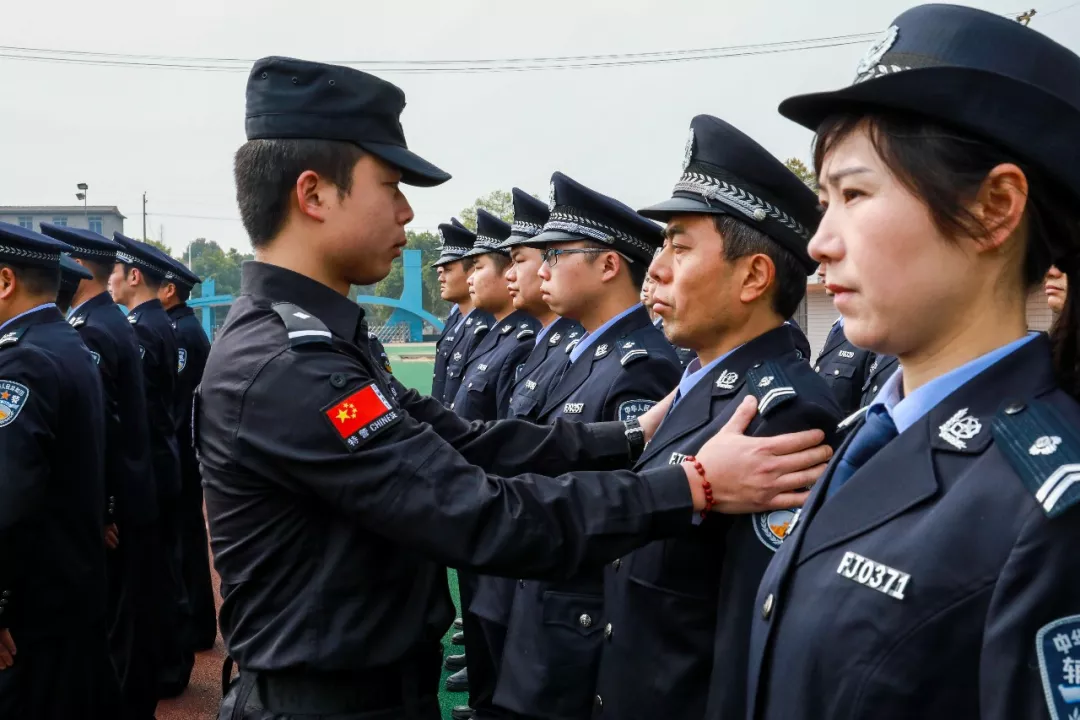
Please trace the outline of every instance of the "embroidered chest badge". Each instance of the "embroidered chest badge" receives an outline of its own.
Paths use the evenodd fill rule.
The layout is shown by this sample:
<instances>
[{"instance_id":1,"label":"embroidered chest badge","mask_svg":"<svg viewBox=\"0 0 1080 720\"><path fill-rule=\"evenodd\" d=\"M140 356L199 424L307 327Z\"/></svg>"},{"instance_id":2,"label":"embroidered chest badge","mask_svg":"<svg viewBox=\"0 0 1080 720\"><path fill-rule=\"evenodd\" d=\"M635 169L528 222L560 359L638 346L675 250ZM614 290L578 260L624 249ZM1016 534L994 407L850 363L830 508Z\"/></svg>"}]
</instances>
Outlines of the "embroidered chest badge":
<instances>
[{"instance_id":1,"label":"embroidered chest badge","mask_svg":"<svg viewBox=\"0 0 1080 720\"><path fill-rule=\"evenodd\" d=\"M1058 619L1042 627L1036 634L1036 647L1043 688L1050 716L1054 720L1080 720L1080 614Z\"/></svg>"}]
</instances>

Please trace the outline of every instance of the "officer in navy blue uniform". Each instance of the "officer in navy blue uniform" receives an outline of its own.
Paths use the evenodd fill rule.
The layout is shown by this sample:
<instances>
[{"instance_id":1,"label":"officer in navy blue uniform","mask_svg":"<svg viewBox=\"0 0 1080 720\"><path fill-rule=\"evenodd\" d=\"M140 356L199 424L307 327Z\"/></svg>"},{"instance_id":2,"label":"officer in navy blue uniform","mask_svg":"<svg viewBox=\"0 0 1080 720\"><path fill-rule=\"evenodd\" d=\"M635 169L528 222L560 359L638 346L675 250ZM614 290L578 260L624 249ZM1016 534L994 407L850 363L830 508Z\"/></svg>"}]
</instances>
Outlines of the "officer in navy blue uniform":
<instances>
[{"instance_id":1,"label":"officer in navy blue uniform","mask_svg":"<svg viewBox=\"0 0 1080 720\"><path fill-rule=\"evenodd\" d=\"M670 199L639 212L667 224L665 247L651 263L652 296L673 343L691 348L697 354L684 373L672 408L636 465L640 469L665 466L691 456L724 425L747 395L757 398L759 411L748 432L765 436L818 427L833 442L842 415L827 385L817 376L800 350L802 332L786 320L805 296L806 278L816 265L805 250L819 217L817 197L802 181L752 139L719 118L703 115L692 119L683 172ZM593 717L618 720L704 717L710 686L719 717L743 717L749 623L758 583L793 514L790 504L757 514L710 516L683 536L650 544L609 565L605 570L604 641Z\"/></svg>"},{"instance_id":2,"label":"officer in navy blue uniform","mask_svg":"<svg viewBox=\"0 0 1080 720\"><path fill-rule=\"evenodd\" d=\"M42 232L71 246L71 256L93 276L78 285L68 319L88 348L101 376L105 403L105 474L108 499L106 523L110 648L125 707L125 718L152 719L158 698L155 666L157 637L156 599L151 579L161 561L156 526L158 511L150 450L147 412L139 345L132 327L110 296L107 287L119 244L89 230L42 223Z\"/></svg>"},{"instance_id":3,"label":"officer in navy blue uniform","mask_svg":"<svg viewBox=\"0 0 1080 720\"><path fill-rule=\"evenodd\" d=\"M210 341L199 319L187 304L194 286L202 282L201 278L176 259L169 257L170 269L158 291L158 298L173 323L178 346L176 403L177 411L177 441L180 458L181 488L179 502L179 528L181 555L181 573L186 600L185 633L188 648L195 651L213 648L217 633L216 610L210 570L201 481L191 433L191 417L194 392L201 381L210 347Z\"/></svg>"},{"instance_id":4,"label":"officer in navy blue uniform","mask_svg":"<svg viewBox=\"0 0 1080 720\"><path fill-rule=\"evenodd\" d=\"M862 391L868 375L868 368L871 362L870 352L857 347L848 340L844 332L843 318L839 317L833 324L822 348L815 361L815 370L829 385L844 412L850 414L859 408L862 395Z\"/></svg>"},{"instance_id":5,"label":"officer in navy blue uniform","mask_svg":"<svg viewBox=\"0 0 1080 720\"><path fill-rule=\"evenodd\" d=\"M467 279L474 260L463 256L473 249L477 235L454 219L452 223L439 225L439 232L444 241L440 256L433 265L438 269L442 298L457 303L458 309L456 321L451 325L448 318L449 330L438 344L435 364L432 396L449 406L455 397L461 384L463 369L468 360L471 349L490 329L493 319L486 311L474 309L468 289Z\"/></svg>"},{"instance_id":6,"label":"officer in navy blue uniform","mask_svg":"<svg viewBox=\"0 0 1080 720\"><path fill-rule=\"evenodd\" d=\"M862 389L860 408L868 406L873 400L889 378L899 367L898 360L895 356L872 353L867 370L867 376Z\"/></svg>"},{"instance_id":7,"label":"officer in navy blue uniform","mask_svg":"<svg viewBox=\"0 0 1080 720\"><path fill-rule=\"evenodd\" d=\"M100 716L104 673L111 673L106 653L106 574L102 523L105 504L105 404L100 376L89 351L54 304L60 281L60 253L72 250L66 244L22 228L0 222L0 455L4 464L0 493L0 717L52 720Z\"/></svg>"},{"instance_id":8,"label":"officer in navy blue uniform","mask_svg":"<svg viewBox=\"0 0 1080 720\"><path fill-rule=\"evenodd\" d=\"M159 599L158 680L160 698L179 695L187 685L194 659L192 652L185 648L181 619L187 611L181 569L180 521L181 513L181 473L177 431L177 394L179 349L172 322L157 296L157 291L171 271L171 264L153 247L114 232L114 239L120 246L116 254L116 264L109 280L109 289L115 302L128 308L128 320L135 331L142 360L149 428L149 439L158 503L157 527L161 545L162 560L156 567L155 589Z\"/></svg>"},{"instance_id":9,"label":"officer in navy blue uniform","mask_svg":"<svg viewBox=\"0 0 1080 720\"><path fill-rule=\"evenodd\" d=\"M653 325L638 296L647 266L664 237L659 226L624 205L557 172L552 176L551 211L545 230L532 241L545 244L545 263L541 267L541 288L552 311L579 321L588 332L568 344L561 373L536 418L545 424L561 418L587 422L634 419L668 394L678 382L680 366L673 347ZM520 582L515 591L495 698L496 706L519 716L541 718L577 718L590 716L603 627L602 568L591 568L561 583Z\"/></svg>"},{"instance_id":10,"label":"officer in navy blue uniform","mask_svg":"<svg viewBox=\"0 0 1080 720\"><path fill-rule=\"evenodd\" d=\"M623 469L639 455L663 411L629 421L589 424L561 421L548 428L516 420L468 424L434 399L408 390L378 366L370 352L362 309L346 297L349 285L376 283L388 274L414 215L398 184L438 185L449 176L407 149L399 120L405 95L390 83L352 69L271 56L256 63L249 77L245 144L235 154L236 197L258 260L245 264L240 294L213 346L196 400L194 425L216 566L221 577L223 637L241 672L220 707L221 719L328 716L339 720L438 719L436 692L442 653L439 641L454 618L445 565L481 572L557 578L606 562L642 544L685 530L695 509L717 511L812 483L829 452L817 432L777 439L745 437L733 430L706 444L699 453L715 499L689 464L635 474ZM352 168L352 190L346 193L308 164L330 157ZM321 281L299 272L298 257L313 260L329 272ZM506 477L538 468L569 475ZM310 123L312 106L326 108L323 125ZM293 158L293 172L284 172L282 158Z\"/></svg>"},{"instance_id":11,"label":"officer in navy blue uniform","mask_svg":"<svg viewBox=\"0 0 1080 720\"><path fill-rule=\"evenodd\" d=\"M462 318L462 314L457 300L455 299L436 344L436 349L432 390L431 395L442 402L445 391L446 367L449 355L444 356L442 352L448 337L452 335ZM447 290L443 276L445 272L438 269L458 261L467 250L465 247L452 245L439 227L441 243L438 250L439 255L431 267L436 268L440 284L440 294L444 295Z\"/></svg>"},{"instance_id":12,"label":"officer in navy blue uniform","mask_svg":"<svg viewBox=\"0 0 1080 720\"><path fill-rule=\"evenodd\" d=\"M819 133L814 153L825 211L809 249L833 286L848 289L838 300L849 339L877 353L897 355L901 362L830 463L763 577L752 622L747 718L766 720L961 718L992 720L1076 717L1080 692L1080 489L1076 468L1080 460L1077 302L1071 297L1053 335L1027 332L1026 299L1052 263L1071 274L1080 262L1080 169L1069 152L1080 130L1080 57L1030 28L1006 18L968 7L924 4L902 13L867 51L849 88L787 99L780 113ZM905 295L881 294L882 282Z\"/></svg>"}]
</instances>

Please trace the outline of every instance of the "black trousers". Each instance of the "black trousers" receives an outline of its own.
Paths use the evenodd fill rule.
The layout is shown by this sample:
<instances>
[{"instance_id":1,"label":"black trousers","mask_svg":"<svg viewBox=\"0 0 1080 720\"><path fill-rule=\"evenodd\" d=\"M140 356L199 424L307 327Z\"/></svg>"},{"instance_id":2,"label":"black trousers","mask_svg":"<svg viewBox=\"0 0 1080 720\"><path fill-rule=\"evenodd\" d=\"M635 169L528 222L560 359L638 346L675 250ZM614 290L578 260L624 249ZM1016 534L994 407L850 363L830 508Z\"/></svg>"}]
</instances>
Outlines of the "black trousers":
<instances>
[{"instance_id":1,"label":"black trousers","mask_svg":"<svg viewBox=\"0 0 1080 720\"><path fill-rule=\"evenodd\" d=\"M74 718L91 718L108 717L114 709L108 679L113 671L106 652L104 623L99 623L96 630L80 629L50 638L20 636L17 629L12 629L12 636L17 648L14 665L0 672L0 718L44 720L70 720Z\"/></svg>"},{"instance_id":2,"label":"black trousers","mask_svg":"<svg viewBox=\"0 0 1080 720\"><path fill-rule=\"evenodd\" d=\"M194 663L194 652L187 647L186 634L186 618L189 612L181 569L180 518L180 504L174 499L162 504L157 527L158 531L160 560L156 565L154 575L157 612L158 692L160 698L175 697L187 687Z\"/></svg>"},{"instance_id":3,"label":"black trousers","mask_svg":"<svg viewBox=\"0 0 1080 720\"><path fill-rule=\"evenodd\" d=\"M158 636L158 616L153 578L161 555L157 528L128 524L120 527L120 545L107 553L107 567L109 578L109 653L116 671L123 703L122 717L126 720L153 720L158 698L156 640Z\"/></svg>"},{"instance_id":4,"label":"black trousers","mask_svg":"<svg viewBox=\"0 0 1080 720\"><path fill-rule=\"evenodd\" d=\"M459 587L469 682L469 706L477 710L491 707L497 681L497 667L486 637L482 619L470 610L477 586L477 575L464 571L458 571Z\"/></svg>"},{"instance_id":5,"label":"black trousers","mask_svg":"<svg viewBox=\"0 0 1080 720\"><path fill-rule=\"evenodd\" d=\"M211 575L208 543L203 506L203 497L199 478L197 474L194 478L185 478L180 503L180 530L181 574L187 598L186 639L189 650L201 651L213 647L217 637L217 621L215 601Z\"/></svg>"}]
</instances>

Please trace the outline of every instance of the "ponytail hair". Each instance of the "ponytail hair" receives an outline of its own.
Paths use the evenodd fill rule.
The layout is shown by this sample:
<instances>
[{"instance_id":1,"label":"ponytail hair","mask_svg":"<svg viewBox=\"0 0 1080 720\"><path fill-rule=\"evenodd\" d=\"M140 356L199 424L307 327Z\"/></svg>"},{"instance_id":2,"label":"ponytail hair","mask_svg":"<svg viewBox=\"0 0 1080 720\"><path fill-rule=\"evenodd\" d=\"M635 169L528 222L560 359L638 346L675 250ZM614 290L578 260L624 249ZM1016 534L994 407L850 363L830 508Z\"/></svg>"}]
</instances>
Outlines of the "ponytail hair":
<instances>
[{"instance_id":1,"label":"ponytail hair","mask_svg":"<svg viewBox=\"0 0 1080 720\"><path fill-rule=\"evenodd\" d=\"M1041 283L1052 264L1078 281L1076 289L1068 288L1064 307L1050 333L1054 371L1061 389L1080 401L1080 198L1062 185L992 143L911 113L890 110L844 113L827 118L818 128L813 147L815 168L819 176L825 156L834 146L861 127L866 127L875 150L894 176L926 206L937 229L948 238L965 234L978 237L987 230L968 208L989 172L1002 163L1012 163L1023 169L1030 189L1025 213L1027 241L1024 253L1022 279L1027 291Z\"/></svg>"}]
</instances>

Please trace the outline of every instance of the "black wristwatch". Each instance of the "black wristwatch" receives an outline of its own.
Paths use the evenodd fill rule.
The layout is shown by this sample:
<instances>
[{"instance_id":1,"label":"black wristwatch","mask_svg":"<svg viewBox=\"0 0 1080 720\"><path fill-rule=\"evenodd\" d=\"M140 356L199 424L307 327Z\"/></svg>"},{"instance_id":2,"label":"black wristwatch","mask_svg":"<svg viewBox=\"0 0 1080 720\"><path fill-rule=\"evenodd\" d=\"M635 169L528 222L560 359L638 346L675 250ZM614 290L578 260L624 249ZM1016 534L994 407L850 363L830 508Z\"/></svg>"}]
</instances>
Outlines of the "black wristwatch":
<instances>
[{"instance_id":1,"label":"black wristwatch","mask_svg":"<svg viewBox=\"0 0 1080 720\"><path fill-rule=\"evenodd\" d=\"M629 445L629 454L631 463L635 463L642 454L645 447L645 438L644 431L636 417L623 423L625 428L624 433Z\"/></svg>"}]
</instances>

